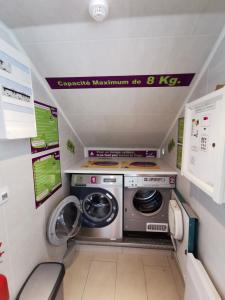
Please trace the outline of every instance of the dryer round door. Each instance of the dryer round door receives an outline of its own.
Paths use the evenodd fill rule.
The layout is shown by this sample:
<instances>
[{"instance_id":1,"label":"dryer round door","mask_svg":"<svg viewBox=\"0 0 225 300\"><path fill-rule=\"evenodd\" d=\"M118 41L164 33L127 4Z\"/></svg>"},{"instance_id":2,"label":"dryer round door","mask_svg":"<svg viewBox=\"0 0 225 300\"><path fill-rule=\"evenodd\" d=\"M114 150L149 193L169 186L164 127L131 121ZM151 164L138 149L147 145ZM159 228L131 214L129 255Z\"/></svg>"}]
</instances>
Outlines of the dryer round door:
<instances>
[{"instance_id":1,"label":"dryer round door","mask_svg":"<svg viewBox=\"0 0 225 300\"><path fill-rule=\"evenodd\" d=\"M91 227L95 227L99 228L107 226L113 222L116 217L118 213L118 205L117 201L113 195L109 192L101 189L101 191L94 192L89 194L83 199L82 204L83 221L85 225L86 226Z\"/></svg>"},{"instance_id":2,"label":"dryer round door","mask_svg":"<svg viewBox=\"0 0 225 300\"><path fill-rule=\"evenodd\" d=\"M79 232L81 225L81 215L80 202L78 198L74 196L69 196L59 203L59 204L54 210L50 217L48 225L47 233L49 242L53 245L58 246L65 244L69 239L75 236Z\"/></svg>"},{"instance_id":3,"label":"dryer round door","mask_svg":"<svg viewBox=\"0 0 225 300\"><path fill-rule=\"evenodd\" d=\"M141 189L137 191L134 196L133 201L134 208L141 213L148 216L151 215L157 214L161 209L163 206L163 198L161 194L158 190L148 189Z\"/></svg>"}]
</instances>

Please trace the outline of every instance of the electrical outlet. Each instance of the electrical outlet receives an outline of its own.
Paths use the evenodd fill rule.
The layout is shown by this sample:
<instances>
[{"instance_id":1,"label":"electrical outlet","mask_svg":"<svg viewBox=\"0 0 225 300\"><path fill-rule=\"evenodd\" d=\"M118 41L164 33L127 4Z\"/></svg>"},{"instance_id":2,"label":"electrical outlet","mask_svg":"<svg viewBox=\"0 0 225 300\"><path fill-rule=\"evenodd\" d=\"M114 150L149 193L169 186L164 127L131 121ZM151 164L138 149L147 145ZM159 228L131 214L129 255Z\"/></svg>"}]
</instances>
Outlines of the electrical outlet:
<instances>
[{"instance_id":1,"label":"electrical outlet","mask_svg":"<svg viewBox=\"0 0 225 300\"><path fill-rule=\"evenodd\" d=\"M0 205L1 205L7 202L9 198L9 192L8 187L4 187L0 189Z\"/></svg>"}]
</instances>

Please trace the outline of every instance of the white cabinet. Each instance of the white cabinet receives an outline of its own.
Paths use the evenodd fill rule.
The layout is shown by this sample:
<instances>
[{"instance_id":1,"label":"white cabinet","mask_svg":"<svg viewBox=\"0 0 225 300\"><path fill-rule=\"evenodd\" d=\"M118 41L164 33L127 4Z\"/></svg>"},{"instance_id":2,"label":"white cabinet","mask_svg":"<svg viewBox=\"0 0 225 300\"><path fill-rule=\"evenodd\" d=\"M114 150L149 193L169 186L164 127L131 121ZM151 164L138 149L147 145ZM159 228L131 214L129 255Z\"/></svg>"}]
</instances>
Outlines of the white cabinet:
<instances>
[{"instance_id":1,"label":"white cabinet","mask_svg":"<svg viewBox=\"0 0 225 300\"><path fill-rule=\"evenodd\" d=\"M4 41L0 39L0 139L8 139L27 138L36 136L36 127L34 106L31 76L31 71L29 65L29 61L27 57L11 46Z\"/></svg>"},{"instance_id":2,"label":"white cabinet","mask_svg":"<svg viewBox=\"0 0 225 300\"><path fill-rule=\"evenodd\" d=\"M213 92L193 102L186 104L185 115L184 140L183 151L182 174L211 197L216 203L220 204L225 202L225 88Z\"/></svg>"}]
</instances>

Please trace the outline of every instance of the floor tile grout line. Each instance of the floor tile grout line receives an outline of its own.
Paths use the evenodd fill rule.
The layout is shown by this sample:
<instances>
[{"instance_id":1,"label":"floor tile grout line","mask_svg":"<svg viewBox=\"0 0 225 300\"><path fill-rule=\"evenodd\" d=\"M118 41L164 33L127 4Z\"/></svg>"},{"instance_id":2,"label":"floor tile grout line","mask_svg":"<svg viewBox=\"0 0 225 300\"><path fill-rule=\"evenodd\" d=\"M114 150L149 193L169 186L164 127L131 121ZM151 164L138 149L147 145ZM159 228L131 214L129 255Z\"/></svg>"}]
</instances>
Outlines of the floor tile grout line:
<instances>
[{"instance_id":1,"label":"floor tile grout line","mask_svg":"<svg viewBox=\"0 0 225 300\"><path fill-rule=\"evenodd\" d=\"M169 261L169 257L167 257L168 262L169 266L169 269L172 276L171 275L172 279L172 280L174 284L176 293L178 297L179 300L180 298L180 294L177 287L176 283L176 279L174 275L174 273L171 266L171 261ZM171 255L171 259L175 259L172 257L172 253Z\"/></svg>"},{"instance_id":2,"label":"floor tile grout line","mask_svg":"<svg viewBox=\"0 0 225 300\"><path fill-rule=\"evenodd\" d=\"M158 268L162 270L160 271L167 270L169 272L171 281L170 283L174 288L174 295L176 295L176 299L181 300L183 300L183 298L180 298L179 294L176 287L176 281L175 281L171 271L170 266L146 266L145 269L149 268L148 269L154 268L152 269L154 269ZM149 297L148 298L149 300Z\"/></svg>"},{"instance_id":3,"label":"floor tile grout line","mask_svg":"<svg viewBox=\"0 0 225 300\"><path fill-rule=\"evenodd\" d=\"M117 266L117 261L107 260L99 260L95 259L94 253L93 255L92 253L88 269L88 273L86 278L85 283L82 294L81 299L81 300L84 299L85 290L87 285L88 279L90 275L90 272L91 266L94 262L107 263L112 263L116 265ZM115 294L116 290L114 293L114 300L115 298ZM116 283L116 279L115 277L115 281ZM116 268L117 271L117 267Z\"/></svg>"},{"instance_id":4,"label":"floor tile grout line","mask_svg":"<svg viewBox=\"0 0 225 300\"><path fill-rule=\"evenodd\" d=\"M102 259L94 259L93 262L109 262L116 263L116 261L114 260L109 260L111 259L108 260L104 259L106 260Z\"/></svg>"},{"instance_id":5,"label":"floor tile grout line","mask_svg":"<svg viewBox=\"0 0 225 300\"><path fill-rule=\"evenodd\" d=\"M180 297L179 293L177 289L176 281L174 277L173 271L171 266L171 262L169 261L169 257L167 257L168 263L168 268L171 275L171 279L175 288L175 291L178 297L179 300L180 298Z\"/></svg>"},{"instance_id":6,"label":"floor tile grout line","mask_svg":"<svg viewBox=\"0 0 225 300\"><path fill-rule=\"evenodd\" d=\"M114 300L116 300L117 291L117 287L118 275L118 254L117 254L116 269L116 274L115 283L115 287Z\"/></svg>"},{"instance_id":7,"label":"floor tile grout line","mask_svg":"<svg viewBox=\"0 0 225 300\"><path fill-rule=\"evenodd\" d=\"M144 275L145 283L145 288L147 299L148 300L149 300L148 290L147 285L147 278L145 270L145 266L143 262L142 255L141 257L141 261Z\"/></svg>"},{"instance_id":8,"label":"floor tile grout line","mask_svg":"<svg viewBox=\"0 0 225 300\"><path fill-rule=\"evenodd\" d=\"M184 289L185 283L181 268L178 263L177 258L176 260L175 254L173 255L174 263L176 266L178 277L180 278L182 284L182 288ZM173 273L174 275L174 272ZM176 279L175 280L176 282Z\"/></svg>"},{"instance_id":9,"label":"floor tile grout line","mask_svg":"<svg viewBox=\"0 0 225 300\"><path fill-rule=\"evenodd\" d=\"M91 254L91 257L89 262L88 271L85 282L81 298L81 300L85 298L83 298L84 296L84 295L88 279L90 273L91 265L93 261L93 254Z\"/></svg>"}]
</instances>

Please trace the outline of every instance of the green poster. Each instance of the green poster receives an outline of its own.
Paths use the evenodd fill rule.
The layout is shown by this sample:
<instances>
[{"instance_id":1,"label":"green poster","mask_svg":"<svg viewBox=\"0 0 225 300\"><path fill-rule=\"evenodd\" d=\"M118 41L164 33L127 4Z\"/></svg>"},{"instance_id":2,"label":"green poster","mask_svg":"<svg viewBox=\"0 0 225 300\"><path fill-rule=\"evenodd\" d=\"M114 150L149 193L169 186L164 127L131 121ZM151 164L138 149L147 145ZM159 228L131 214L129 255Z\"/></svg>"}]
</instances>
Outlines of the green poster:
<instances>
[{"instance_id":1,"label":"green poster","mask_svg":"<svg viewBox=\"0 0 225 300\"><path fill-rule=\"evenodd\" d=\"M182 117L183 118L179 118L178 121L178 139L177 141L179 144L183 144L183 140L184 126L184 118Z\"/></svg>"},{"instance_id":2,"label":"green poster","mask_svg":"<svg viewBox=\"0 0 225 300\"><path fill-rule=\"evenodd\" d=\"M35 112L36 120L37 132L37 136L33 138L31 138L31 149L32 153L36 153L42 151L48 150L54 148L59 147L58 121L57 109L54 107L35 101Z\"/></svg>"},{"instance_id":3,"label":"green poster","mask_svg":"<svg viewBox=\"0 0 225 300\"><path fill-rule=\"evenodd\" d=\"M54 192L60 188L62 184L61 178L60 155L58 151L48 154L32 159L34 179L35 197L36 203L36 207L38 207L50 197Z\"/></svg>"},{"instance_id":4,"label":"green poster","mask_svg":"<svg viewBox=\"0 0 225 300\"><path fill-rule=\"evenodd\" d=\"M72 152L70 153L75 153L75 145L72 141L68 139L67 142L67 147L68 151Z\"/></svg>"},{"instance_id":5,"label":"green poster","mask_svg":"<svg viewBox=\"0 0 225 300\"><path fill-rule=\"evenodd\" d=\"M182 150L183 146L179 144L177 144L177 163L176 164L177 168L181 170L182 160Z\"/></svg>"},{"instance_id":6,"label":"green poster","mask_svg":"<svg viewBox=\"0 0 225 300\"><path fill-rule=\"evenodd\" d=\"M169 141L168 147L168 151L169 153L173 150L175 146L175 142L173 138Z\"/></svg>"}]
</instances>

